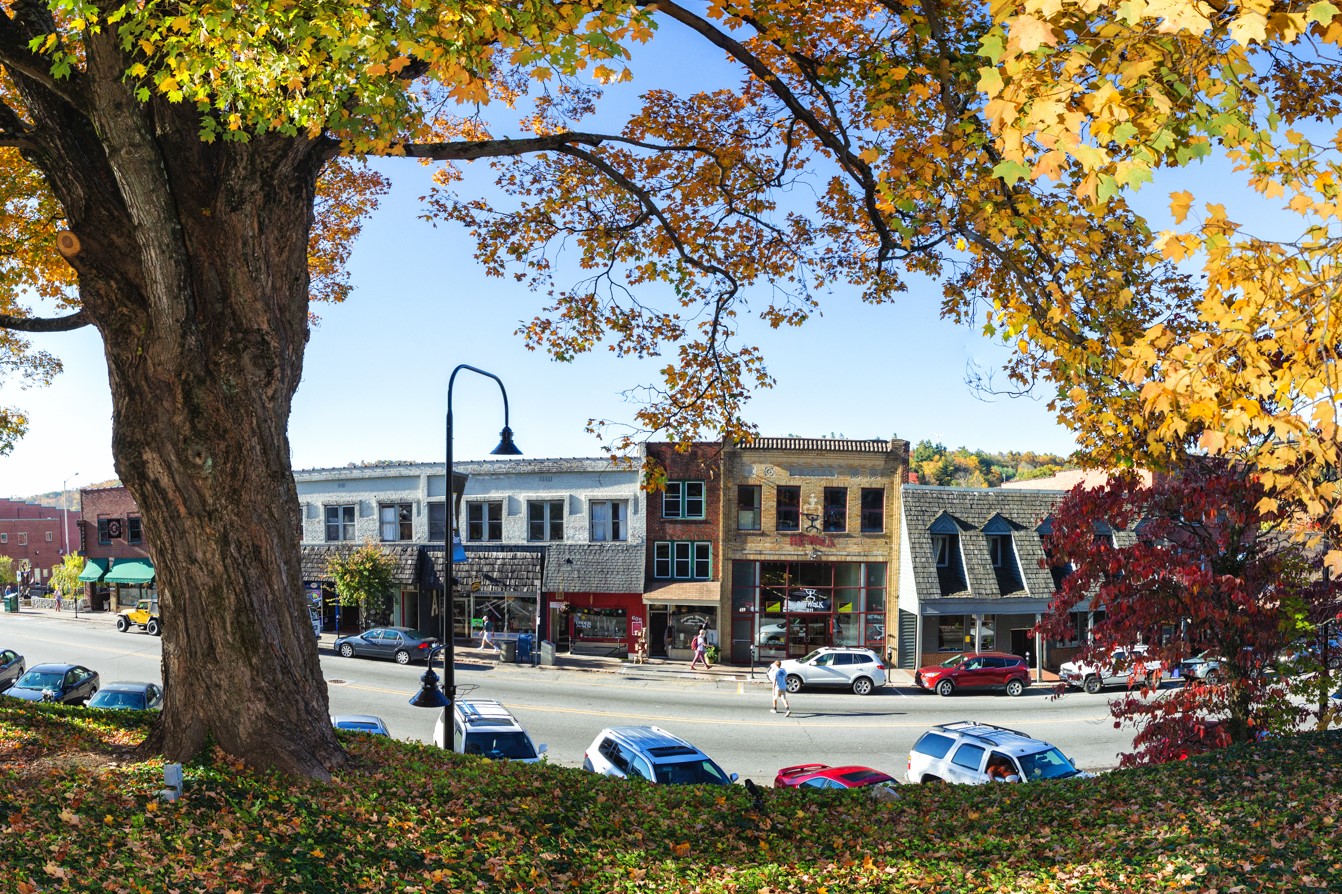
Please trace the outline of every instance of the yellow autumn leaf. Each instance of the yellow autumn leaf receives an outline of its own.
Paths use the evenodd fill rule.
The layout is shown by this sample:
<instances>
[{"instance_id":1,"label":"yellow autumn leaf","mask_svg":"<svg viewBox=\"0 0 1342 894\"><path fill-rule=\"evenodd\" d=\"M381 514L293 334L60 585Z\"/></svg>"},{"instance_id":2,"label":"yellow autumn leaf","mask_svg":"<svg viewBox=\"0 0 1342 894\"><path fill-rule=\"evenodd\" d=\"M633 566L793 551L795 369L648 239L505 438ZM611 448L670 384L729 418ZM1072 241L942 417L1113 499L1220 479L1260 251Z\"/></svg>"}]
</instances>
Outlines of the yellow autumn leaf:
<instances>
[{"instance_id":1,"label":"yellow autumn leaf","mask_svg":"<svg viewBox=\"0 0 1342 894\"><path fill-rule=\"evenodd\" d=\"M1009 34L1011 43L1015 44L1024 53L1030 53L1042 46L1054 46L1058 42L1052 26L1047 22L1028 15L1016 17L1011 20Z\"/></svg>"},{"instance_id":2,"label":"yellow autumn leaf","mask_svg":"<svg viewBox=\"0 0 1342 894\"><path fill-rule=\"evenodd\" d=\"M1180 191L1171 193L1170 209L1176 224L1182 224L1186 218L1194 198L1191 192L1187 191Z\"/></svg>"}]
</instances>

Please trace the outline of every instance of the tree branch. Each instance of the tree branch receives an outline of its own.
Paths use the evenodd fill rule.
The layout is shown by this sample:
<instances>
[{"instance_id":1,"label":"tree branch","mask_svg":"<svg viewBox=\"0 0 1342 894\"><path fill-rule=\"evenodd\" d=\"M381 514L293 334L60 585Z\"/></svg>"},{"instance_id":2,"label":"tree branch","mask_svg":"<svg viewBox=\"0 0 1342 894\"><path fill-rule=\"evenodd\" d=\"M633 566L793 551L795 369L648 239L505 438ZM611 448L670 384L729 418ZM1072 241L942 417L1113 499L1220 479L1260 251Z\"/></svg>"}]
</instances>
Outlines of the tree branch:
<instances>
[{"instance_id":1,"label":"tree branch","mask_svg":"<svg viewBox=\"0 0 1342 894\"><path fill-rule=\"evenodd\" d=\"M5 315L0 315L0 329L36 333L71 331L81 328L92 323L82 309L74 313L63 317L52 318L20 317Z\"/></svg>"},{"instance_id":2,"label":"tree branch","mask_svg":"<svg viewBox=\"0 0 1342 894\"><path fill-rule=\"evenodd\" d=\"M565 132L518 139L508 138L489 140L468 140L438 143L420 143L402 144L393 147L393 151L400 150L408 157L432 159L442 161L471 160L485 158L510 157L539 152L561 150L568 146L576 145L599 146L603 142L616 138L609 135L575 132Z\"/></svg>"},{"instance_id":3,"label":"tree branch","mask_svg":"<svg viewBox=\"0 0 1342 894\"><path fill-rule=\"evenodd\" d=\"M59 81L51 75L49 64L41 57L31 52L24 31L35 31L37 35L56 33L54 22L45 6L31 3L19 3L14 6L15 17L0 14L0 65L22 76L79 109L84 107L79 93L71 88L78 84L78 73L73 71L65 81Z\"/></svg>"},{"instance_id":4,"label":"tree branch","mask_svg":"<svg viewBox=\"0 0 1342 894\"><path fill-rule=\"evenodd\" d=\"M846 140L839 137L841 127L827 124L786 85L781 77L741 43L723 33L708 21L670 0L637 0L638 5L653 8L686 26L735 59L764 84L784 105L795 118L805 124L818 142L833 153L839 164L862 189L864 204L874 230L880 241L877 260L883 263L896 250L897 242L880 213L876 201L877 180L869 164L853 153Z\"/></svg>"}]
</instances>

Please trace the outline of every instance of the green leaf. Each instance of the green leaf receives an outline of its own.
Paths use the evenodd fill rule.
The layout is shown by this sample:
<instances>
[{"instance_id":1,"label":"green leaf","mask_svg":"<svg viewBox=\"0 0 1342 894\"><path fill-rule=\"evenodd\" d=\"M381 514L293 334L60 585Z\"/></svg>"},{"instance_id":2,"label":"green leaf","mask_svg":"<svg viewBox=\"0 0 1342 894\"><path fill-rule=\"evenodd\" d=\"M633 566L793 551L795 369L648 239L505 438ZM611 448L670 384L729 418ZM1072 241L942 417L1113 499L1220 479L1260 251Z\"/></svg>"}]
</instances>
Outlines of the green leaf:
<instances>
[{"instance_id":1,"label":"green leaf","mask_svg":"<svg viewBox=\"0 0 1342 894\"><path fill-rule=\"evenodd\" d=\"M1309 7L1306 18L1308 22L1315 22L1321 24L1329 24L1339 13L1339 8L1327 0L1320 0Z\"/></svg>"},{"instance_id":2,"label":"green leaf","mask_svg":"<svg viewBox=\"0 0 1342 894\"><path fill-rule=\"evenodd\" d=\"M1005 160L996 165L993 169L993 175L1005 181L1009 187L1022 179L1030 176L1030 169L1024 165L1014 160Z\"/></svg>"}]
</instances>

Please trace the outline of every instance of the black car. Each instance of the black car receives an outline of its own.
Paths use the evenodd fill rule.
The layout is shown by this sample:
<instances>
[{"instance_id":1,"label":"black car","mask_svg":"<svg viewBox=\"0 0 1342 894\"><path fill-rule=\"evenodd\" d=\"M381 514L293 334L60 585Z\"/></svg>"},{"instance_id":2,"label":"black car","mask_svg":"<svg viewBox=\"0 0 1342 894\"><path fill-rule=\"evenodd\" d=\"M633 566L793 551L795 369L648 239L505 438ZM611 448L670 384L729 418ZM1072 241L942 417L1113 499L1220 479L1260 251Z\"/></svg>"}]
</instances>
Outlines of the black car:
<instances>
[{"instance_id":1,"label":"black car","mask_svg":"<svg viewBox=\"0 0 1342 894\"><path fill-rule=\"evenodd\" d=\"M132 710L152 710L161 708L163 699L163 691L157 684L144 682L112 682L100 689L88 702L87 707L94 708Z\"/></svg>"},{"instance_id":2,"label":"black car","mask_svg":"<svg viewBox=\"0 0 1342 894\"><path fill-rule=\"evenodd\" d=\"M399 627L378 627L354 636L343 637L335 641L334 648L343 657L367 657L392 658L400 664L407 664L413 661L428 661L438 640L409 628Z\"/></svg>"},{"instance_id":3,"label":"black car","mask_svg":"<svg viewBox=\"0 0 1342 894\"><path fill-rule=\"evenodd\" d=\"M100 689L100 678L96 672L82 666L70 664L39 664L30 669L5 691L4 695L32 701L50 701L71 704L84 704Z\"/></svg>"},{"instance_id":4,"label":"black car","mask_svg":"<svg viewBox=\"0 0 1342 894\"><path fill-rule=\"evenodd\" d=\"M9 688L25 671L26 667L24 657L12 650L0 650L0 692Z\"/></svg>"}]
</instances>

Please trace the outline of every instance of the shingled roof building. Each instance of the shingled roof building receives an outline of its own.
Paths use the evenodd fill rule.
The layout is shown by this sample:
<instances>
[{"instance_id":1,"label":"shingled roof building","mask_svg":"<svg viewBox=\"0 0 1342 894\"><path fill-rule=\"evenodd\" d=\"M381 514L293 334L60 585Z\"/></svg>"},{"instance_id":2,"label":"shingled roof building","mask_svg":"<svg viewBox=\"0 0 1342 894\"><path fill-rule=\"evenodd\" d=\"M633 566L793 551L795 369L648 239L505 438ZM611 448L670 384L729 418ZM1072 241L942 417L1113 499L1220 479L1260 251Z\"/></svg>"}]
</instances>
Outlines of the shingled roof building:
<instances>
[{"instance_id":1,"label":"shingled roof building","mask_svg":"<svg viewBox=\"0 0 1342 894\"><path fill-rule=\"evenodd\" d=\"M583 638L616 655L632 646L629 618L641 615L644 516L638 464L621 464L607 459L577 458L459 462L454 464L455 530L464 544L467 561L454 564L454 637L474 637L488 617L501 637L532 632L563 641L582 628ZM327 627L335 622L336 612L327 561L371 538L397 558L396 593L368 619L358 619L354 609L342 609L341 626L391 624L437 632L440 627L446 509L443 467L439 464L386 463L294 473L302 509L305 587L325 604ZM581 627L588 619L575 609L580 603L602 619L590 627Z\"/></svg>"},{"instance_id":2,"label":"shingled roof building","mask_svg":"<svg viewBox=\"0 0 1342 894\"><path fill-rule=\"evenodd\" d=\"M1052 665L1047 646L1029 633L1053 598L1060 570L1047 568L1043 536L1049 532L1051 513L1064 496L1063 492L995 489L974 489L909 485L903 489L903 523L898 595L898 667L913 669L963 651L998 650L1028 656L1032 664ZM1084 612L1078 630L1084 629Z\"/></svg>"}]
</instances>

